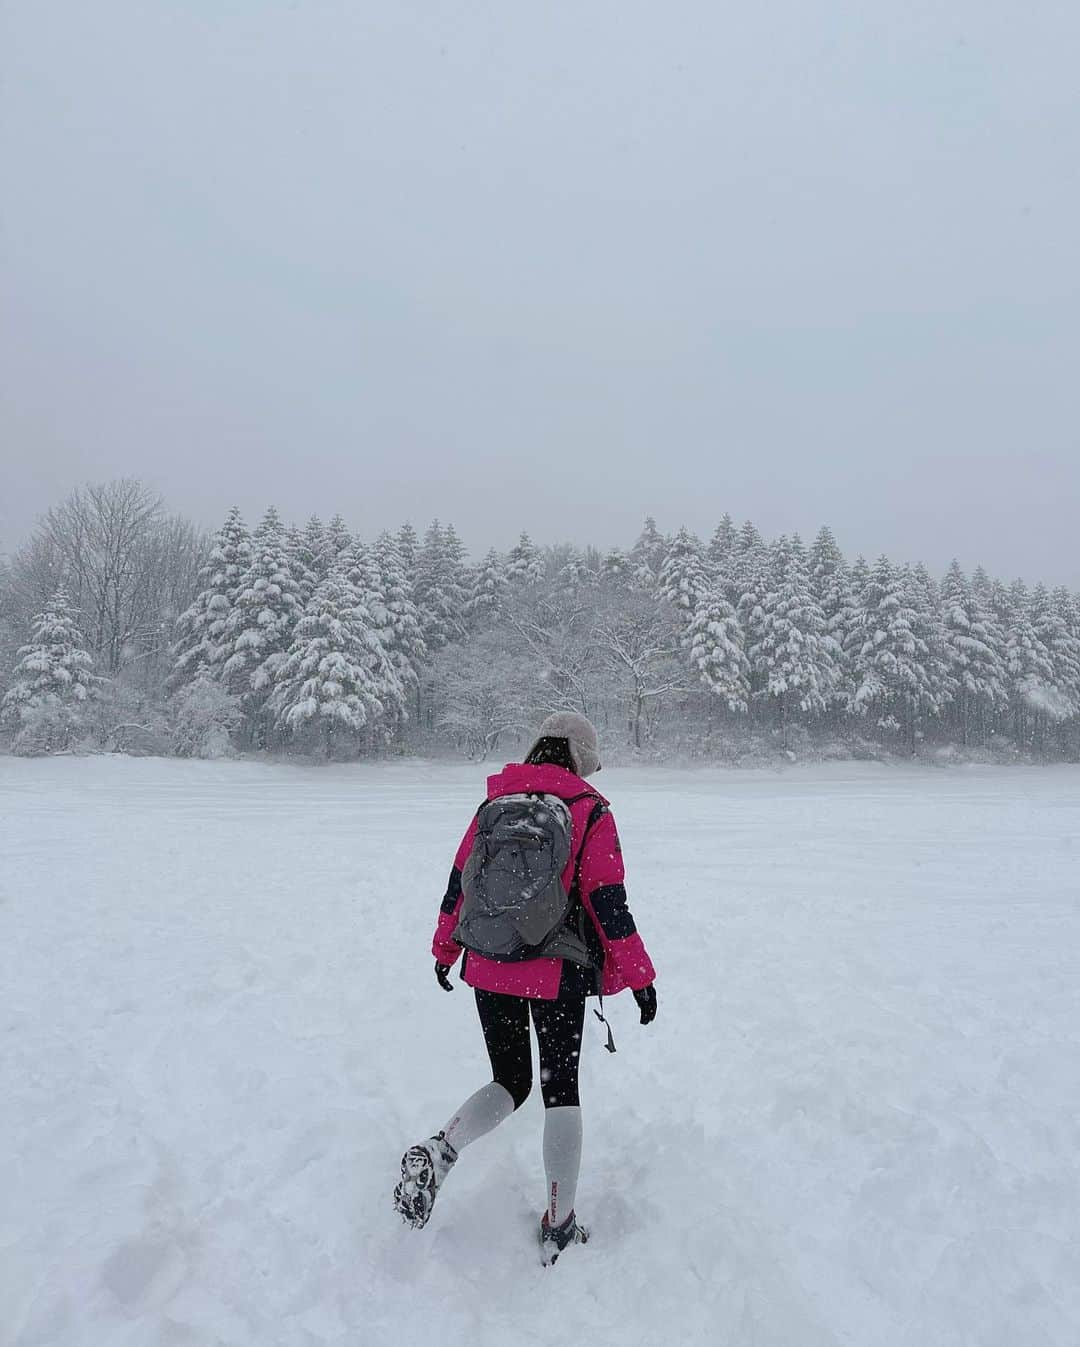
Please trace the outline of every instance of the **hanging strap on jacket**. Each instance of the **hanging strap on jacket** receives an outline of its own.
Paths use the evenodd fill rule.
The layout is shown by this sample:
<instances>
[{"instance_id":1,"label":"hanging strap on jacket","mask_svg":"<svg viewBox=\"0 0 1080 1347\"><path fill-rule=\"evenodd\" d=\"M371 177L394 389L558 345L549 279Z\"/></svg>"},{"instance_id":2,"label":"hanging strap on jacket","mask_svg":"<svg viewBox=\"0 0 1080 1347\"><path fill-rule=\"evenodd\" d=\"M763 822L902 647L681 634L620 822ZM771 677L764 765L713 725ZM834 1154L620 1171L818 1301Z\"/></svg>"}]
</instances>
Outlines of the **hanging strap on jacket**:
<instances>
[{"instance_id":1,"label":"hanging strap on jacket","mask_svg":"<svg viewBox=\"0 0 1080 1347\"><path fill-rule=\"evenodd\" d=\"M602 993L598 993L599 1005L599 1009L594 1009L593 1013L597 1016L598 1020L605 1025L607 1032L607 1039L605 1045L606 1050L613 1054L617 1051L614 1040L610 1024L606 1019L603 1013L603 998Z\"/></svg>"}]
</instances>

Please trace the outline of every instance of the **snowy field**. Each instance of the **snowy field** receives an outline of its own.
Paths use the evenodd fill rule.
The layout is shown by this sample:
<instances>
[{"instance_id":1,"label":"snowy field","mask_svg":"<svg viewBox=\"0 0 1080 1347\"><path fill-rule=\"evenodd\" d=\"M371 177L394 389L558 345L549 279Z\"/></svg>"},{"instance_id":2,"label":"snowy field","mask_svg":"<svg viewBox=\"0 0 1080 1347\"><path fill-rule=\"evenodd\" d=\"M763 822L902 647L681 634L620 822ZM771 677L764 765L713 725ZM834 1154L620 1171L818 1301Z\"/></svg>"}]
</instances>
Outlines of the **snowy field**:
<instances>
[{"instance_id":1,"label":"snowy field","mask_svg":"<svg viewBox=\"0 0 1080 1347\"><path fill-rule=\"evenodd\" d=\"M454 848L479 797L484 769L414 764L328 768L98 758L0 762L0 1343L5 1347L496 1345L564 1343L754 1347L1077 1347L1080 1327L1080 769L897 769L841 764L786 772L604 772L623 836L632 908L659 970L659 1019L643 1030L628 994L611 1003L618 1055L608 1056L594 1020L582 1065L587 1147L577 1209L595 1237L548 1271L538 1267L533 1232L543 1201L539 1099L463 1155L423 1233L402 1228L389 1205L399 1156L487 1077L471 993L436 989L427 948Z\"/></svg>"}]
</instances>

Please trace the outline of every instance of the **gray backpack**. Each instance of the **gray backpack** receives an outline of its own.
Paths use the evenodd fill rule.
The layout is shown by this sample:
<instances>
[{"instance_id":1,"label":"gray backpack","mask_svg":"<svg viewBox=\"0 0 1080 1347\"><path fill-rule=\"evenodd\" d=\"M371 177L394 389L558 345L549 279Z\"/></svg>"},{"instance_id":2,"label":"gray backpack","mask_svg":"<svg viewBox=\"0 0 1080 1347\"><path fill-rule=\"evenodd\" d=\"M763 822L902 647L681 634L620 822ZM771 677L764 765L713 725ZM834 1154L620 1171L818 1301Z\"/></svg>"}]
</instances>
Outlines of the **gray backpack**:
<instances>
[{"instance_id":1,"label":"gray backpack","mask_svg":"<svg viewBox=\"0 0 1080 1347\"><path fill-rule=\"evenodd\" d=\"M570 859L573 829L569 805L580 799L597 797L583 794L567 802L549 793L503 795L482 804L477 815L477 835L461 876L463 900L453 938L465 948L496 961L513 962L539 957L565 958L589 968L593 964L584 936L583 911L577 895L579 865L587 834L605 807L599 799L589 818L578 852L570 894L563 886L562 874Z\"/></svg>"}]
</instances>

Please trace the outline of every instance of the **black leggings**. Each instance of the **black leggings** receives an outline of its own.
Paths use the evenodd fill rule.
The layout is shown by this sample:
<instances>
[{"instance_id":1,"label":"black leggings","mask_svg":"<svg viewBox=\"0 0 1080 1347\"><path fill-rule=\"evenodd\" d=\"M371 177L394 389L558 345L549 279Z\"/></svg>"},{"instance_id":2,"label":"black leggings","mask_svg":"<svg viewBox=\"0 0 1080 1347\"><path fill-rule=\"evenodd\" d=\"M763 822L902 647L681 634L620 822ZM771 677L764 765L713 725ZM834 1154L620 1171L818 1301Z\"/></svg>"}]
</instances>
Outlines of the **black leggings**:
<instances>
[{"instance_id":1,"label":"black leggings","mask_svg":"<svg viewBox=\"0 0 1080 1347\"><path fill-rule=\"evenodd\" d=\"M532 1082L532 1052L529 1028L530 1010L538 1035L541 1086L545 1108L579 1106L578 1071L585 1012L585 997L550 1000L529 999L476 989L475 998L495 1082L503 1086L512 1097L515 1109L519 1108L530 1093Z\"/></svg>"}]
</instances>

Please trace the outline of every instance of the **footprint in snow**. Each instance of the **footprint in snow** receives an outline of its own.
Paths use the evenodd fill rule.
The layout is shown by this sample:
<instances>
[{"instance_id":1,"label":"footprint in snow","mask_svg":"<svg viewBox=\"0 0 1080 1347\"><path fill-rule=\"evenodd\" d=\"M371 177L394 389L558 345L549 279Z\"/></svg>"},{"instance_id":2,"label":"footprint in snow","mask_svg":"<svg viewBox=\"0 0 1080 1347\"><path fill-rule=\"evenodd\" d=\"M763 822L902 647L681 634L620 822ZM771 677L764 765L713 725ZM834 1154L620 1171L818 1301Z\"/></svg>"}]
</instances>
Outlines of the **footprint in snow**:
<instances>
[{"instance_id":1,"label":"footprint in snow","mask_svg":"<svg viewBox=\"0 0 1080 1347\"><path fill-rule=\"evenodd\" d=\"M183 1250L173 1240L154 1237L133 1239L121 1245L107 1259L102 1270L102 1281L125 1314L135 1317L164 1305L178 1292L188 1276L188 1260Z\"/></svg>"}]
</instances>

